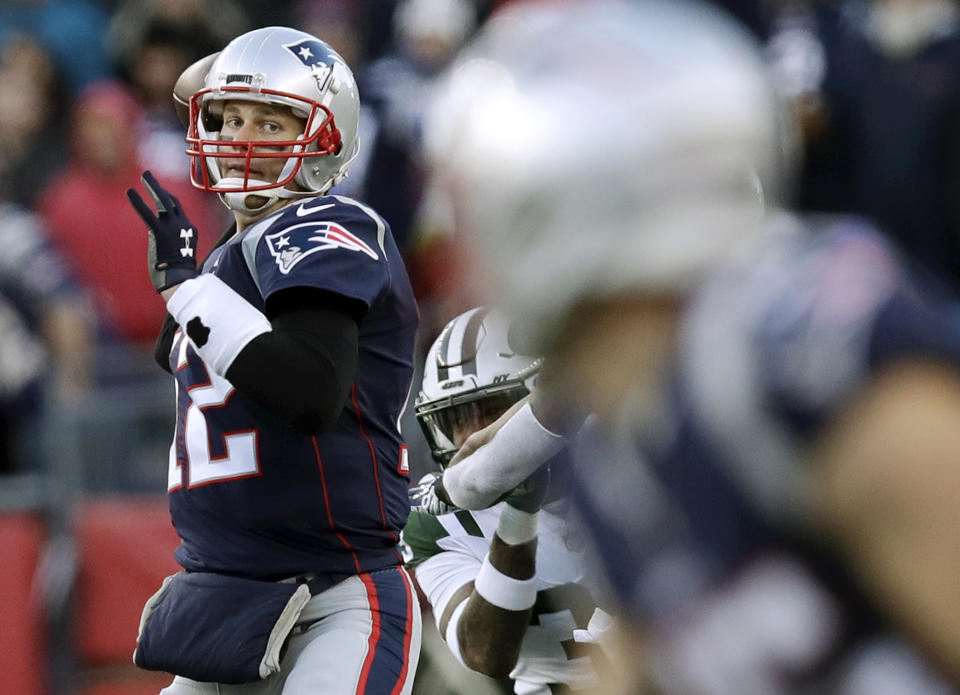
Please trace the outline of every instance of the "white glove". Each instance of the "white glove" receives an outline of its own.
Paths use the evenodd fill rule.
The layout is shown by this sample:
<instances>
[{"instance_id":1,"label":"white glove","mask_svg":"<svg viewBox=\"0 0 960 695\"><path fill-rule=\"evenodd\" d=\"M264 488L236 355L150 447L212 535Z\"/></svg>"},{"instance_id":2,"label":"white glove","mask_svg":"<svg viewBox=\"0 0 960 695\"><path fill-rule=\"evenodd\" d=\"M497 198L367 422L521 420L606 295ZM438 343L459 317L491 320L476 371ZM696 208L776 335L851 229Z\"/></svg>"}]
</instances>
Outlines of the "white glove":
<instances>
[{"instance_id":1,"label":"white glove","mask_svg":"<svg viewBox=\"0 0 960 695\"><path fill-rule=\"evenodd\" d=\"M608 634L614 628L616 621L614 617L597 607L594 612L589 621L586 629L574 629L573 634L574 641L580 643L591 643L603 645Z\"/></svg>"},{"instance_id":2,"label":"white glove","mask_svg":"<svg viewBox=\"0 0 960 695\"><path fill-rule=\"evenodd\" d=\"M408 491L411 510L437 516L457 511L461 509L450 502L442 483L442 472L438 474L429 473L423 476L417 485Z\"/></svg>"}]
</instances>

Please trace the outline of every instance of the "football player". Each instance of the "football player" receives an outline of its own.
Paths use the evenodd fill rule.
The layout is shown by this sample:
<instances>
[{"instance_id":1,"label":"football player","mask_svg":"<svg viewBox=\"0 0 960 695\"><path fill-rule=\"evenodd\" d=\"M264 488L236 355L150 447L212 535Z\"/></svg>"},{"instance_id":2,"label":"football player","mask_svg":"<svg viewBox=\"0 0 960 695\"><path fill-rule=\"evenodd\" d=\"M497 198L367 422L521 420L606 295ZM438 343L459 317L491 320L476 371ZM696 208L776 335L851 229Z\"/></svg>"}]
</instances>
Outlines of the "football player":
<instances>
[{"instance_id":1,"label":"football player","mask_svg":"<svg viewBox=\"0 0 960 695\"><path fill-rule=\"evenodd\" d=\"M451 510L435 517L416 506L403 532L408 564L432 607L437 626L454 656L469 668L495 678L512 678L517 694L549 694L561 686L575 691L598 686L598 670L609 670L599 642L614 620L597 606L585 569L582 543L569 520L568 459L563 450L495 504L479 511ZM447 467L468 436L504 416L529 407L527 401L540 367L540 360L518 353L509 340L509 323L502 313L478 306L449 321L426 355L422 388L416 403L416 414L437 463L449 473L462 463Z\"/></svg>"},{"instance_id":2,"label":"football player","mask_svg":"<svg viewBox=\"0 0 960 695\"><path fill-rule=\"evenodd\" d=\"M223 692L385 694L410 693L420 644L420 612L397 543L408 513L408 465L398 423L410 389L418 315L407 274L386 221L361 202L327 193L344 176L358 152L358 90L349 66L325 42L292 28L270 27L244 33L191 73L203 81L189 99L188 149L193 185L219 196L236 221L202 265L195 260L196 230L179 204L148 172L142 178L155 210L132 188L127 195L150 229L149 273L170 314L157 346L157 359L176 379L176 430L169 458L169 494L172 520L182 541L175 556L185 570L169 580L145 608L136 654L137 664L177 674L164 695Z\"/></svg>"},{"instance_id":3,"label":"football player","mask_svg":"<svg viewBox=\"0 0 960 695\"><path fill-rule=\"evenodd\" d=\"M689 694L946 693L960 681L960 605L953 594L960 579L960 465L960 311L954 296L903 258L881 234L855 218L793 217L779 206L789 169L783 118L760 53L743 31L716 10L694 1L572 3L504 9L453 73L444 96L438 172L451 192L463 234L474 245L487 291L532 330L528 337L559 378L538 384L538 393L560 407L595 413L598 427L579 435L573 498L623 612L653 652L661 692Z\"/></svg>"}]
</instances>

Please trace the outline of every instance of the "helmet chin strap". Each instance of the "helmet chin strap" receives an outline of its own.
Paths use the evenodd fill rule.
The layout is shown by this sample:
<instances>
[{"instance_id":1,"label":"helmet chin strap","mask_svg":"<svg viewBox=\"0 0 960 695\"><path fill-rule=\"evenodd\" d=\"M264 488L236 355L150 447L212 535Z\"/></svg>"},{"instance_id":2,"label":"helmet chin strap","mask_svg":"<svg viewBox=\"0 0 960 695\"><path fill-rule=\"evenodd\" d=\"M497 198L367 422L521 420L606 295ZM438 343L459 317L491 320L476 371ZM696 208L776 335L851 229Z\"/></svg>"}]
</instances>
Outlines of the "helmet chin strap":
<instances>
[{"instance_id":1,"label":"helmet chin strap","mask_svg":"<svg viewBox=\"0 0 960 695\"><path fill-rule=\"evenodd\" d=\"M252 192L235 192L219 193L219 197L226 207L235 212L248 215L252 215L268 207L280 199L290 199L314 195L316 193L292 191L286 188L276 187ZM244 180L236 177L223 178L217 185L230 188L234 188L244 185ZM269 182L251 179L245 183L249 186L269 186ZM252 199L263 201L257 205L249 205L247 200Z\"/></svg>"}]
</instances>

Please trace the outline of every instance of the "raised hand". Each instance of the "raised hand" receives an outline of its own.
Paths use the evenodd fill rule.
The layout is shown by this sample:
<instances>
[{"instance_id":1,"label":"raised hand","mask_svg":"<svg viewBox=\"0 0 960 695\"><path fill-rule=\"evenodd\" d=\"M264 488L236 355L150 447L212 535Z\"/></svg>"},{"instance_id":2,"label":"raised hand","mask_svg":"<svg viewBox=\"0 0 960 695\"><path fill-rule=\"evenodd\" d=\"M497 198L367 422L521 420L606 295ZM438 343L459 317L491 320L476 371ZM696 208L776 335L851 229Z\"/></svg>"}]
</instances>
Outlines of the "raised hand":
<instances>
[{"instance_id":1,"label":"raised hand","mask_svg":"<svg viewBox=\"0 0 960 695\"><path fill-rule=\"evenodd\" d=\"M127 189L127 196L135 210L149 228L148 268L152 282L157 291L161 292L196 276L197 272L196 250L197 246L197 230L182 210L178 200L161 186L151 172L146 171L141 178L143 185L154 201L156 213L133 188Z\"/></svg>"}]
</instances>

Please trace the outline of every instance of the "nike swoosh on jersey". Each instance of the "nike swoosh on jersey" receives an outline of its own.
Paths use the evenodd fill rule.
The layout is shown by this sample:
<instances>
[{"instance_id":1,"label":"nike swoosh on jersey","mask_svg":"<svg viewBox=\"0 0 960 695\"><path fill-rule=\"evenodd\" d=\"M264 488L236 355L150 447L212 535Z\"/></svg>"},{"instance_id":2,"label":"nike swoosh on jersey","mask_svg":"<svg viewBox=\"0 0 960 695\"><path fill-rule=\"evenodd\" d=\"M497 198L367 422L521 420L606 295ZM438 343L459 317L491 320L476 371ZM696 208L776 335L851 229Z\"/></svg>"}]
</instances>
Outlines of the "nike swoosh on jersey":
<instances>
[{"instance_id":1,"label":"nike swoosh on jersey","mask_svg":"<svg viewBox=\"0 0 960 695\"><path fill-rule=\"evenodd\" d=\"M315 212L321 211L335 206L335 204L324 204L312 207L308 207L305 205L301 205L297 208L296 213L297 217L302 217L311 214Z\"/></svg>"}]
</instances>

